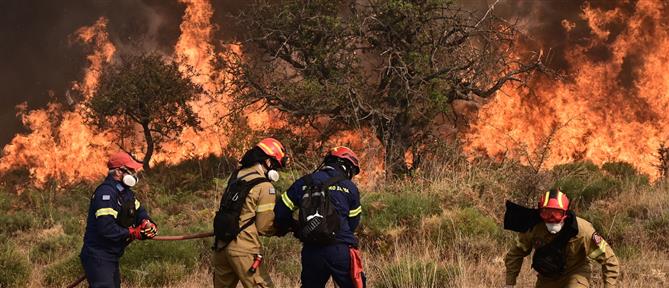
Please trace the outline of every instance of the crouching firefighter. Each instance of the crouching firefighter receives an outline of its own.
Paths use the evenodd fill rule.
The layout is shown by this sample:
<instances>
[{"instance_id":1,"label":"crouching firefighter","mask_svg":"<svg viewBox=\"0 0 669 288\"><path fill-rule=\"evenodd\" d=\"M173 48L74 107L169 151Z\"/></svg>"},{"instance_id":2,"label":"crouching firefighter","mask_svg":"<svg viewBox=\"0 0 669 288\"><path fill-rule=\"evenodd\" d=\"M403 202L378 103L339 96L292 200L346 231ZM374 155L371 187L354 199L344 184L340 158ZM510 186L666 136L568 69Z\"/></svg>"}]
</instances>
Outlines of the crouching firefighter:
<instances>
[{"instance_id":1,"label":"crouching firefighter","mask_svg":"<svg viewBox=\"0 0 669 288\"><path fill-rule=\"evenodd\" d=\"M572 210L568 210L569 206L569 200L566 195L557 189L553 189L545 193L539 200L538 209L529 209L507 201L504 223L505 229L520 232L516 243L507 254L505 258L506 274L506 287L513 287L516 283L516 279L521 269L523 259L534 250L532 261L532 268L538 272L536 287L540 288L561 287L589 287L591 272L590 259L598 262L602 268L604 287L616 287L619 274L619 265L618 260L610 246L595 230L592 224L585 220L576 216Z\"/></svg>"},{"instance_id":2,"label":"crouching firefighter","mask_svg":"<svg viewBox=\"0 0 669 288\"><path fill-rule=\"evenodd\" d=\"M302 287L311 288L323 288L331 276L339 288L363 288L365 281L358 245L354 232L360 221L362 209L358 189L351 179L360 172L358 156L347 147L337 147L328 152L321 166L314 173L304 176L292 184L287 192L282 195L275 208L276 224L279 235L284 235L291 230L303 243L301 258L302 265L301 278ZM299 220L293 220L293 211L299 209Z\"/></svg>"},{"instance_id":3,"label":"crouching firefighter","mask_svg":"<svg viewBox=\"0 0 669 288\"><path fill-rule=\"evenodd\" d=\"M137 172L143 165L136 161L128 154L124 152L119 152L111 155L107 164L109 169L108 176L92 195L89 208L83 246L80 257L89 286L93 288L105 288L120 287L119 259L123 255L125 247L133 240L143 240L153 238L157 233L157 226L150 218L144 207L136 198L131 188L138 182Z\"/></svg>"},{"instance_id":4,"label":"crouching firefighter","mask_svg":"<svg viewBox=\"0 0 669 288\"><path fill-rule=\"evenodd\" d=\"M217 212L214 221L215 242L213 248L214 287L220 288L224 287L235 288L240 281L245 288L256 287L274 287L266 269L260 266L262 261L260 236L271 236L275 234L273 209L275 205L276 195L275 189L270 182L279 180L278 169L284 168L289 158L283 145L274 138L266 138L244 154L240 162L241 167L233 172L229 179L227 187L223 195Z\"/></svg>"}]
</instances>

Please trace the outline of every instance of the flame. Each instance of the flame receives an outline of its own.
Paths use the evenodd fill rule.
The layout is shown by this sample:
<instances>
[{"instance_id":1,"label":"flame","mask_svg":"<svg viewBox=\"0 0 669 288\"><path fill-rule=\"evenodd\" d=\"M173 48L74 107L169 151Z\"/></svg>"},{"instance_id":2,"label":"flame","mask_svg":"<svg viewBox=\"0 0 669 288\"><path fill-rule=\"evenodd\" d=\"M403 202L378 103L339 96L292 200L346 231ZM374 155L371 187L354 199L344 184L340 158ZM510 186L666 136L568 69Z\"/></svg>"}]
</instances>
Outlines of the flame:
<instances>
[{"instance_id":1,"label":"flame","mask_svg":"<svg viewBox=\"0 0 669 288\"><path fill-rule=\"evenodd\" d=\"M106 155L117 150L112 144L115 140L111 134L104 132L96 134L86 125L83 116L83 105L77 104L71 112L61 104L51 104L46 108L27 112L24 106L20 107L18 116L22 117L23 123L31 132L25 135L17 135L3 150L0 167L0 175L18 167L24 167L28 169L34 185L41 187L53 178L61 187L83 180L96 180L106 171ZM230 97L222 92L218 85L226 79L226 74L213 68L213 63L216 57L213 41L214 26L211 22L213 7L208 0L179 0L187 6L180 26L181 34L176 44L173 58L182 63L182 73L192 68L196 74L191 80L201 85L208 92L190 104L201 120L202 132L190 128L183 131L179 138L165 143L152 159L152 163L163 162L170 164L178 163L186 159L197 158L210 155L221 155L227 142L225 124L221 119L228 111ZM112 60L115 50L106 31L107 19L103 17L92 25L80 28L74 33L75 39L91 46L93 51L87 57L89 65L81 82L74 82L72 90L81 92L85 99L89 99L96 89L102 66ZM262 132L273 115L271 111L255 111L260 107L250 107L246 114L250 128ZM232 45L227 48L237 53L242 53L238 45ZM142 139L131 139L131 143L143 143Z\"/></svg>"},{"instance_id":2,"label":"flame","mask_svg":"<svg viewBox=\"0 0 669 288\"><path fill-rule=\"evenodd\" d=\"M78 40L93 47L94 52L86 57L90 64L88 68L86 69L84 78L81 83L75 83L75 88L81 92L86 99L90 98L95 90L96 89L102 66L107 63L110 62L116 50L114 46L109 39L109 35L106 31L108 20L102 16L91 26L80 27L75 33Z\"/></svg>"},{"instance_id":3,"label":"flame","mask_svg":"<svg viewBox=\"0 0 669 288\"><path fill-rule=\"evenodd\" d=\"M106 171L104 150L100 147L105 147L109 144L108 135L94 133L84 122L82 115L83 106L77 104L72 111L60 104L50 104L47 108L31 111L26 110L27 104L19 106L17 116L21 117L22 122L31 132L25 135L18 134L9 144L4 147L2 157L0 161L0 175L21 166L27 168L34 183L39 187L44 185L51 179L57 180L60 185L72 184L80 180L97 178ZM102 65L110 61L115 51L106 31L107 20L102 16L91 26L83 27L76 31L77 38L93 47L94 52L87 57L89 64L82 82L73 83L73 89L82 92L86 99L94 92Z\"/></svg>"},{"instance_id":4,"label":"flame","mask_svg":"<svg viewBox=\"0 0 669 288\"><path fill-rule=\"evenodd\" d=\"M179 2L186 5L183 20L180 26L181 34L176 44L174 57L182 63L182 71L186 71L191 66L195 71L193 82L201 85L210 97L204 96L190 103L200 119L204 131L196 131L191 128L185 129L177 140L165 144L161 152L156 155L154 161L164 161L171 164L177 163L186 158L196 158L211 154L220 155L226 142L220 121L221 117L228 111L225 101L229 98L225 95L219 95L217 84L223 75L219 75L212 66L215 56L213 41L213 27L211 20L213 13L213 7L209 1L201 0L180 0Z\"/></svg>"},{"instance_id":5,"label":"flame","mask_svg":"<svg viewBox=\"0 0 669 288\"><path fill-rule=\"evenodd\" d=\"M665 71L669 64L669 32L666 28L666 9L657 1L641 0L632 12L624 13L618 8L607 10L584 5L579 16L592 32L586 39L578 39L579 44L568 46L566 56L569 66L567 80L555 81L540 79L531 84L534 94L523 88L507 87L479 111L478 117L466 135L467 149L471 154L481 153L491 156L505 155L528 159L523 151L537 151L550 139L550 152L545 162L546 168L569 161L588 159L598 164L613 161L626 161L638 167L641 171L656 176L656 149L669 137L669 76ZM611 52L603 59L595 59L589 52L602 47ZM576 26L575 22L563 20L561 25L569 37ZM611 27L620 27L620 34L613 36Z\"/></svg>"}]
</instances>

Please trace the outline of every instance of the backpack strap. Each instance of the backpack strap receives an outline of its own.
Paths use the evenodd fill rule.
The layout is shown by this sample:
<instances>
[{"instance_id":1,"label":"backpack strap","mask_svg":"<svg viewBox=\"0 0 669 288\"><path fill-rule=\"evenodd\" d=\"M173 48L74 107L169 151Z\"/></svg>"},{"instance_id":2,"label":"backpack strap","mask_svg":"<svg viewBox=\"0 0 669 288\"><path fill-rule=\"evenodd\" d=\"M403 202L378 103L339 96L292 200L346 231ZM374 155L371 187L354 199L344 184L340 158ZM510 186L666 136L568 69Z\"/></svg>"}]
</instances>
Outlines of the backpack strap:
<instances>
[{"instance_id":1,"label":"backpack strap","mask_svg":"<svg viewBox=\"0 0 669 288\"><path fill-rule=\"evenodd\" d=\"M251 190L257 185L266 182L270 182L270 180L264 177L259 177L248 181L241 179L247 176L258 173L252 173L244 175L241 177L237 177L239 170L236 170L231 176L228 182L228 186L226 188L226 193L231 186L232 185L243 185L245 189ZM243 231L255 223L255 216L254 216L241 226L239 230L235 236L235 238ZM218 242L218 238L215 238L214 243L214 247L211 249L217 250L221 250L227 247L231 243L229 242L225 243L224 247L216 248L216 242ZM223 204L223 199L221 200L220 208ZM248 192L247 195L248 198Z\"/></svg>"},{"instance_id":2,"label":"backpack strap","mask_svg":"<svg viewBox=\"0 0 669 288\"><path fill-rule=\"evenodd\" d=\"M322 183L323 188L326 189L330 186L339 182L343 180L348 179L346 177L341 175L336 175L338 176L331 177Z\"/></svg>"},{"instance_id":3,"label":"backpack strap","mask_svg":"<svg viewBox=\"0 0 669 288\"><path fill-rule=\"evenodd\" d=\"M246 189L250 190L254 188L257 185L266 182L270 182L270 180L264 177L260 177L248 181L244 180L239 181L241 185L245 185ZM255 216L250 219L244 224L240 227L239 231L236 236L244 230L254 224L255 220ZM248 174L243 177L250 175L252 174ZM247 196L248 198L248 193Z\"/></svg>"}]
</instances>

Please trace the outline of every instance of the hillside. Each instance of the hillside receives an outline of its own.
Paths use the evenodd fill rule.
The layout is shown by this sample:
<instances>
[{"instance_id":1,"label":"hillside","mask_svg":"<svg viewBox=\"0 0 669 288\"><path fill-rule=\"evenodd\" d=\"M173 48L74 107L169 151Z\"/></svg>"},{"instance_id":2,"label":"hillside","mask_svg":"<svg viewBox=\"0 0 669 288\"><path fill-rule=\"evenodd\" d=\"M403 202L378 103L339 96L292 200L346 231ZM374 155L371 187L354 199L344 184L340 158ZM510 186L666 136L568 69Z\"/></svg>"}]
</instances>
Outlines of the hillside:
<instances>
[{"instance_id":1,"label":"hillside","mask_svg":"<svg viewBox=\"0 0 669 288\"><path fill-rule=\"evenodd\" d=\"M590 220L610 244L622 261L622 287L666 287L669 283L669 184L659 181L653 183L627 163L609 163L600 167L588 162L565 164L540 173L510 160L502 163L483 160L468 161L459 153L449 150L441 155L452 155L430 160L432 164L406 178L380 183L365 183L362 188L363 219L358 235L361 240L370 287L499 287L503 286L504 254L516 235L500 228L505 198L533 206L538 193L556 181L572 198L577 215ZM96 183L83 183L66 188L55 188L57 183L51 183L50 188L40 189L29 188L19 194L10 187L0 187L0 239L3 244L0 253L0 287L61 287L77 278L81 271L77 256L81 245L89 197ZM203 160L186 162L174 167L159 166L144 176L137 190L140 198L158 224L162 236L207 231L224 187L226 171L218 171L224 161L216 157ZM124 287L211 287L209 268L211 239L174 242L147 241L131 244L121 262ZM267 265L277 287L298 287L300 243L290 235L284 238L265 239ZM283 192L302 172L293 170L283 173L277 188ZM534 277L526 261L517 287L533 287ZM594 267L595 283L600 280L600 268Z\"/></svg>"}]
</instances>

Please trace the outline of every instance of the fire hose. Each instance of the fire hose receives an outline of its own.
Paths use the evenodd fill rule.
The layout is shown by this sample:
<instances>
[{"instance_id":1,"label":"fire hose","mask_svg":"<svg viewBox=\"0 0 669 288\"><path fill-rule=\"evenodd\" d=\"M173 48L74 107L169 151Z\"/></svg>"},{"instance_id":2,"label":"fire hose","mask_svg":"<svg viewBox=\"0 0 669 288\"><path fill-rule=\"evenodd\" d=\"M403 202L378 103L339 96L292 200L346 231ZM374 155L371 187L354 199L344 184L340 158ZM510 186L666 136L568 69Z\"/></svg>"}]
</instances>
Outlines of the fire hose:
<instances>
[{"instance_id":1,"label":"fire hose","mask_svg":"<svg viewBox=\"0 0 669 288\"><path fill-rule=\"evenodd\" d=\"M156 236L150 240L161 241L177 241L193 239L205 238L214 236L214 232L206 232L204 233L190 234L186 235L170 236ZM86 274L82 275L73 282L66 287L68 288L74 288L86 279Z\"/></svg>"}]
</instances>

